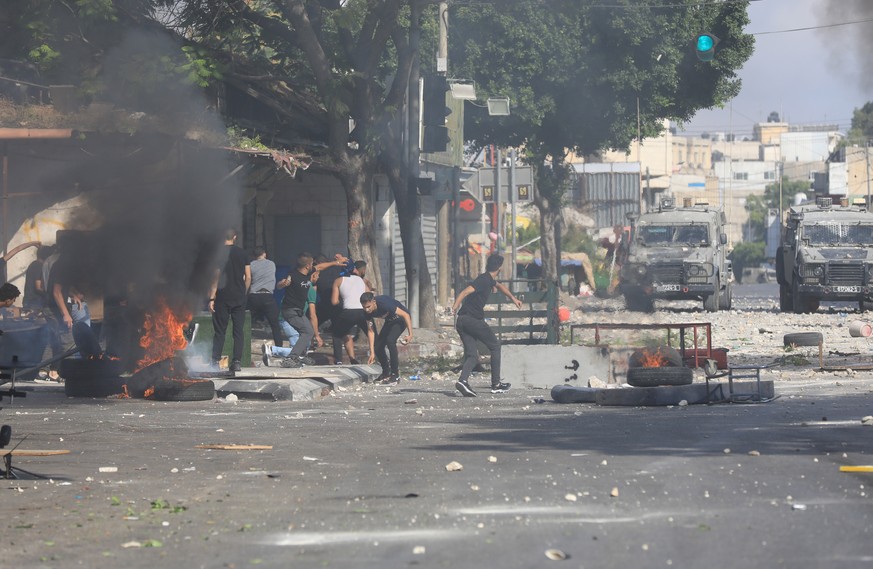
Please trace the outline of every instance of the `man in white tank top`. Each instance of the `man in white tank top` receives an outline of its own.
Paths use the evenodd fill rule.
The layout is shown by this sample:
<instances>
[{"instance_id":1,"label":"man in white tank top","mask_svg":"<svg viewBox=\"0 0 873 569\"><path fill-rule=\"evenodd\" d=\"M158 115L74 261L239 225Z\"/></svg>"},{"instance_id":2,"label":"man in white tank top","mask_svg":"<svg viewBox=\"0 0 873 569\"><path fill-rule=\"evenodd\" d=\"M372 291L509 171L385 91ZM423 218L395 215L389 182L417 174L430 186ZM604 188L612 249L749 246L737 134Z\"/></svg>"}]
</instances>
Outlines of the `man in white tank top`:
<instances>
[{"instance_id":1,"label":"man in white tank top","mask_svg":"<svg viewBox=\"0 0 873 569\"><path fill-rule=\"evenodd\" d=\"M360 301L361 294L368 291L368 287L362 276L366 267L365 261L356 261L353 274L339 278L334 282L331 300L333 305L343 307L332 323L331 332L335 364L342 364L342 347L344 343L351 364L358 364L355 356L353 332L356 325L367 333L369 348L369 354L368 363L372 364L375 360L375 350L374 345L375 335L367 320L366 314Z\"/></svg>"}]
</instances>

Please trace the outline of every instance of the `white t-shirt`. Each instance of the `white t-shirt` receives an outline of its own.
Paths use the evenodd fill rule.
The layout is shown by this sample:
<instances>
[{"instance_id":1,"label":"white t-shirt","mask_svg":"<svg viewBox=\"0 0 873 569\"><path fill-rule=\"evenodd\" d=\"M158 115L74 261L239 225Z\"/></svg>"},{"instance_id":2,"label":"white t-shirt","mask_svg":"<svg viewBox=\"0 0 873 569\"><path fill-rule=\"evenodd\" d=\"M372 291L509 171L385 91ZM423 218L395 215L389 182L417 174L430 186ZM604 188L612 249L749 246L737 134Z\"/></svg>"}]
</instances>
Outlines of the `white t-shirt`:
<instances>
[{"instance_id":1,"label":"white t-shirt","mask_svg":"<svg viewBox=\"0 0 873 569\"><path fill-rule=\"evenodd\" d=\"M367 291L366 285L363 279L356 275L351 275L342 278L339 290L343 309L364 309L360 301L360 296Z\"/></svg>"}]
</instances>

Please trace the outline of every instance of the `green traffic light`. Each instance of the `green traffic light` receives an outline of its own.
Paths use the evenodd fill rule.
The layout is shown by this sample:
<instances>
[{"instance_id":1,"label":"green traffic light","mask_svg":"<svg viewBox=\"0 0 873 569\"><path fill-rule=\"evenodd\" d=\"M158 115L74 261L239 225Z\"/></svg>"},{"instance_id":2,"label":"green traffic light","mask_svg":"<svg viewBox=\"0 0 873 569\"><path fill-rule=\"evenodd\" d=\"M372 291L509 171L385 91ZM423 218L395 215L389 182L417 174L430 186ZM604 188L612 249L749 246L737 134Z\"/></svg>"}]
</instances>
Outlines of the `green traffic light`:
<instances>
[{"instance_id":1,"label":"green traffic light","mask_svg":"<svg viewBox=\"0 0 873 569\"><path fill-rule=\"evenodd\" d=\"M701 61L708 62L713 60L715 55L715 47L720 41L718 37L710 33L704 33L696 35L696 56Z\"/></svg>"},{"instance_id":2,"label":"green traffic light","mask_svg":"<svg viewBox=\"0 0 873 569\"><path fill-rule=\"evenodd\" d=\"M697 41L697 50L704 52L708 51L714 47L714 41L712 37L708 35L699 35Z\"/></svg>"}]
</instances>

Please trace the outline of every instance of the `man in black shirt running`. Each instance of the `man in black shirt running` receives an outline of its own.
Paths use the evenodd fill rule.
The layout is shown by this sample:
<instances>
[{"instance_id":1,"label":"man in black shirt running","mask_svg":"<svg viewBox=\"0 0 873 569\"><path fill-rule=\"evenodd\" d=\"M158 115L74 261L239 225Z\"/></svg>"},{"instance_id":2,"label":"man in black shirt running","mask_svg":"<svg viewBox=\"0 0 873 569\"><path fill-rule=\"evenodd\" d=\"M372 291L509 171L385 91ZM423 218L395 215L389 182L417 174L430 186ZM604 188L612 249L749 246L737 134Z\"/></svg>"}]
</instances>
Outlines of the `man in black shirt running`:
<instances>
[{"instance_id":1,"label":"man in black shirt running","mask_svg":"<svg viewBox=\"0 0 873 569\"><path fill-rule=\"evenodd\" d=\"M491 393L502 393L510 389L510 384L501 381L500 372L501 346L499 341L484 319L484 308L493 289L496 289L505 295L520 309L522 303L506 287L495 280L503 264L503 257L495 254L488 258L486 264L486 272L480 275L458 295L452 307L452 311L457 314L456 327L464 347L464 361L461 373L455 387L464 397L476 397L476 392L468 385L468 378L479 359L477 341L481 341L489 350L491 355Z\"/></svg>"}]
</instances>

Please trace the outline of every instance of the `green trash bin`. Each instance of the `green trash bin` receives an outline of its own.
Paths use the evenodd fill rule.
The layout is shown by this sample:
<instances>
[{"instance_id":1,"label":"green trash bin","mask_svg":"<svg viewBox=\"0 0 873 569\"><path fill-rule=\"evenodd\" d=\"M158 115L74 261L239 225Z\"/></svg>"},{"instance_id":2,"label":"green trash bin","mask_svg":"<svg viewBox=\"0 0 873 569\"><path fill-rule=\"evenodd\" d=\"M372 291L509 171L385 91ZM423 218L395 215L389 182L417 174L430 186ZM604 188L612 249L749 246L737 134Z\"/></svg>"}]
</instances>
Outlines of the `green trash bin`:
<instances>
[{"instance_id":1,"label":"green trash bin","mask_svg":"<svg viewBox=\"0 0 873 569\"><path fill-rule=\"evenodd\" d=\"M194 348L198 353L211 354L214 332L211 313L207 312L201 312L194 315L193 322L199 325L197 333L194 342ZM243 355L241 365L247 367L252 367L251 352L251 313L246 310L244 326ZM233 343L232 332L232 322L230 322L227 329L222 354L232 358Z\"/></svg>"}]
</instances>

